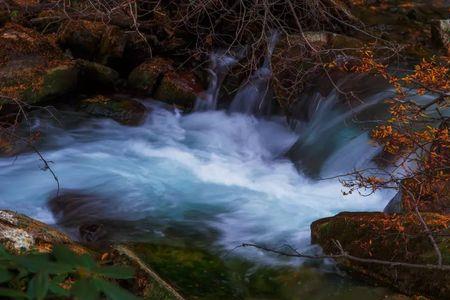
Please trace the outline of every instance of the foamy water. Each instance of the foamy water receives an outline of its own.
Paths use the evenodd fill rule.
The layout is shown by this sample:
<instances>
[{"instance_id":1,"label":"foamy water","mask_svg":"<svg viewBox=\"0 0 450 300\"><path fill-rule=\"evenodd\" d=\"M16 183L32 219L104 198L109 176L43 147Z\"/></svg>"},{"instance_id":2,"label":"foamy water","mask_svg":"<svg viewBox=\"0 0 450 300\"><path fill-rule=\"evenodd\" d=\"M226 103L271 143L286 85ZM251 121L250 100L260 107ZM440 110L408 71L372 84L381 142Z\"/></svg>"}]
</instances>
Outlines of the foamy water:
<instances>
[{"instance_id":1,"label":"foamy water","mask_svg":"<svg viewBox=\"0 0 450 300\"><path fill-rule=\"evenodd\" d=\"M205 111L182 116L152 103L153 111L144 125L137 127L122 126L112 120L80 118L63 128L42 118L36 123L45 134L44 142L41 146L43 156L50 161L63 189L72 189L99 196L111 202L95 213L111 219L139 220L147 218L156 222L146 232L149 238L156 236L164 238L168 224L175 224L180 228L209 228L218 233L211 242L221 249L231 249L242 243L251 242L275 245L286 243L301 249L309 246L309 226L312 221L344 211L382 210L391 197L378 193L364 198L357 194L342 196L342 187L337 180L314 181L297 171L293 163L283 155L297 141L298 135L287 129L282 120L267 120L236 113L230 114L220 111ZM45 203L55 195L56 184L49 173L41 170L42 164L34 153L28 153L15 158L0 158L0 207L19 211L49 223L55 222ZM70 120L67 114L60 119ZM357 143L368 143L360 138Z\"/></svg>"}]
</instances>

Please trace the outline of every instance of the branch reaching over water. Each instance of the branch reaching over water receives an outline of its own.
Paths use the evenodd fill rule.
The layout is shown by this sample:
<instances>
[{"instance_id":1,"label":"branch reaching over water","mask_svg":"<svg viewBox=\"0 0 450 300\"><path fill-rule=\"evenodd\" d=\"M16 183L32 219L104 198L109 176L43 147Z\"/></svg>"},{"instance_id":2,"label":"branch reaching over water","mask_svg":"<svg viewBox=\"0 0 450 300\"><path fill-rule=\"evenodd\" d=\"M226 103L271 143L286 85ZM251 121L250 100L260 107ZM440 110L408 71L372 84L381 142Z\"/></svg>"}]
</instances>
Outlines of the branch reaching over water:
<instances>
[{"instance_id":1,"label":"branch reaching over water","mask_svg":"<svg viewBox=\"0 0 450 300\"><path fill-rule=\"evenodd\" d=\"M295 258L301 258L321 260L326 259L347 259L363 263L376 264L380 265L384 265L392 267L403 267L420 269L437 270L441 270L450 271L450 265L438 264L418 264L395 261L390 261L375 259L371 259L363 258L351 255L346 252L342 247L339 241L334 241L336 245L340 252L340 254L332 255L312 255L301 253L296 250L291 248L294 251L291 253L278 250L255 244L248 243L244 243L239 247L251 247L267 252L283 256Z\"/></svg>"}]
</instances>

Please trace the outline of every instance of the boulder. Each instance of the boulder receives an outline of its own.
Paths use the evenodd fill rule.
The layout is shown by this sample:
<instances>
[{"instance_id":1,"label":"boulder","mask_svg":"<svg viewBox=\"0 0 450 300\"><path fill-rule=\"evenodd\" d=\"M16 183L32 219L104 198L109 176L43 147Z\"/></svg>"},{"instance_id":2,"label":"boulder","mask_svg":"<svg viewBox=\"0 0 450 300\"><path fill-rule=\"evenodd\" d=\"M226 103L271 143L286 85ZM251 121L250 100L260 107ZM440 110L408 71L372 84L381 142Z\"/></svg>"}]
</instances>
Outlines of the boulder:
<instances>
[{"instance_id":1,"label":"boulder","mask_svg":"<svg viewBox=\"0 0 450 300\"><path fill-rule=\"evenodd\" d=\"M143 63L134 69L130 74L128 80L128 86L137 92L171 104L174 104L189 108L193 106L197 97L203 90L198 78L192 73L176 70L173 66L173 61L160 57L156 57Z\"/></svg>"},{"instance_id":2,"label":"boulder","mask_svg":"<svg viewBox=\"0 0 450 300\"><path fill-rule=\"evenodd\" d=\"M3 103L7 101L12 102L12 99L23 101L29 104L39 103L59 97L71 91L76 87L78 71L74 62L66 58L62 52L56 45L54 41L51 37L42 35L32 30L20 26L16 24L9 23L0 29L0 43L2 46L0 49L0 93L3 97Z\"/></svg>"},{"instance_id":3,"label":"boulder","mask_svg":"<svg viewBox=\"0 0 450 300\"><path fill-rule=\"evenodd\" d=\"M7 210L0 210L0 244L13 253L19 253L36 251L41 252L50 252L54 245L65 245L77 253L84 253L88 250L74 242L65 234L45 224L30 218L22 214Z\"/></svg>"},{"instance_id":4,"label":"boulder","mask_svg":"<svg viewBox=\"0 0 450 300\"><path fill-rule=\"evenodd\" d=\"M165 74L162 79L160 84L156 90L154 98L168 103L173 104L179 105L188 108L192 108L198 95L203 91L203 88L196 76L192 73L171 71Z\"/></svg>"},{"instance_id":5,"label":"boulder","mask_svg":"<svg viewBox=\"0 0 450 300\"><path fill-rule=\"evenodd\" d=\"M433 20L431 24L431 29L432 39L433 43L437 45L438 46L443 47L447 54L448 55L450 55L450 19L445 19L447 20Z\"/></svg>"},{"instance_id":6,"label":"boulder","mask_svg":"<svg viewBox=\"0 0 450 300\"><path fill-rule=\"evenodd\" d=\"M335 241L339 241L344 251L353 256L365 259L374 259L415 264L437 264L437 255L416 214L390 215L374 212L372 213L341 213L333 217L321 219L312 223L311 227L312 243L321 245L325 254L340 254L340 250L336 246ZM419 294L438 299L448 299L450 292L450 272L446 270L441 270L403 266L384 265L358 261L345 258L338 258L337 262L340 267L355 276L373 283L392 287L406 294ZM443 264L450 265L450 216L433 213L423 213L422 215L430 230L435 233L435 238L443 257Z\"/></svg>"},{"instance_id":7,"label":"boulder","mask_svg":"<svg viewBox=\"0 0 450 300\"><path fill-rule=\"evenodd\" d=\"M113 88L118 82L120 76L118 72L111 68L102 64L90 61L79 59L77 61L79 68L80 76L80 84L83 86L94 86L97 90L99 87L108 88Z\"/></svg>"},{"instance_id":8,"label":"boulder","mask_svg":"<svg viewBox=\"0 0 450 300\"><path fill-rule=\"evenodd\" d=\"M65 234L45 224L21 214L7 210L0 210L0 244L8 251L13 254L33 254L37 252L44 253L50 253L55 245L63 245L77 254L90 254L101 266L120 266L127 265L133 267L136 271L135 276L131 279L116 281L115 283L134 294L145 299L174 299L173 289L167 284L161 284L161 281L156 280L154 275L149 268L136 258L132 252L119 246L112 248L103 248L101 252L87 248L73 241Z\"/></svg>"},{"instance_id":9,"label":"boulder","mask_svg":"<svg viewBox=\"0 0 450 300\"><path fill-rule=\"evenodd\" d=\"M136 91L145 95L151 95L154 91L158 83L161 79L165 73L169 72L174 70L173 63L171 60L159 57L156 57L141 64L134 69L133 69L128 78L128 86L132 89Z\"/></svg>"},{"instance_id":10,"label":"boulder","mask_svg":"<svg viewBox=\"0 0 450 300\"><path fill-rule=\"evenodd\" d=\"M91 60L107 65L122 58L127 41L127 36L119 27L101 22L84 20L70 20L63 25L58 36L58 43L64 48L69 48L75 57Z\"/></svg>"},{"instance_id":11,"label":"boulder","mask_svg":"<svg viewBox=\"0 0 450 300\"><path fill-rule=\"evenodd\" d=\"M114 99L100 95L98 95L93 97L82 100L80 104L80 109L94 116L110 118L124 125L136 126L141 124L144 120L148 112L147 111L146 107L137 101L132 99Z\"/></svg>"}]
</instances>

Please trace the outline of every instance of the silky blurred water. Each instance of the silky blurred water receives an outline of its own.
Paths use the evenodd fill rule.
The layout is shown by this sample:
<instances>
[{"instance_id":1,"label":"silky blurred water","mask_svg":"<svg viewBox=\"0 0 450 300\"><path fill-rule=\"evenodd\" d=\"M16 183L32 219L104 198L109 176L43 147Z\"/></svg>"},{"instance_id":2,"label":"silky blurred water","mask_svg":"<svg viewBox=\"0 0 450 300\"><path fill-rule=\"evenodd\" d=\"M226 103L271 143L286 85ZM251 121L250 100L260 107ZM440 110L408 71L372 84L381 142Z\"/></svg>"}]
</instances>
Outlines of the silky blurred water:
<instances>
[{"instance_id":1,"label":"silky blurred water","mask_svg":"<svg viewBox=\"0 0 450 300\"><path fill-rule=\"evenodd\" d=\"M228 113L221 111L208 111L182 115L154 103L147 105L153 109L145 123L138 127L126 127L107 119L94 119L72 113L55 113L61 124L48 117L36 117L33 125L44 133L39 149L57 175L62 189L76 190L108 200L96 208L94 203L90 213L113 220L150 220L152 224L142 235L149 238L165 238L169 227L197 231L207 230L202 238L219 249L229 250L242 243L257 243L269 245L288 244L301 250L309 247L309 226L312 221L344 211L382 210L390 198L381 192L364 198L357 194L342 196L342 187L337 179L316 181L302 174L284 155L297 140L299 135L288 129L281 118L264 119L238 113ZM14 158L0 158L0 206L22 212L48 223L55 221L47 206L47 201L56 195L56 185L48 171L41 170L42 165L35 153L27 153ZM351 147L367 147L368 138L360 138ZM347 166L358 159L347 158L342 154ZM336 154L345 145L333 149ZM370 155L364 158L369 163Z\"/></svg>"}]
</instances>

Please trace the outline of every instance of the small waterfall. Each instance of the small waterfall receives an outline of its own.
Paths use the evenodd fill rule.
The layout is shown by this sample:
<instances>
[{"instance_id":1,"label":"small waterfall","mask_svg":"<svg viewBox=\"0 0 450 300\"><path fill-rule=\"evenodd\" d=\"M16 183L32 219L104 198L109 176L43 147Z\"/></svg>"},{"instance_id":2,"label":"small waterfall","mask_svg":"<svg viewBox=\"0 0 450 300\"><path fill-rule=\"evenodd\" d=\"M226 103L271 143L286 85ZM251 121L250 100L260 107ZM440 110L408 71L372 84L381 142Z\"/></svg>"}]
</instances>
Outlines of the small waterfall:
<instances>
[{"instance_id":1,"label":"small waterfall","mask_svg":"<svg viewBox=\"0 0 450 300\"><path fill-rule=\"evenodd\" d=\"M209 86L206 92L202 95L197 98L195 106L195 111L199 111L216 110L217 108L218 96L221 85L228 72L231 68L237 61L237 59L231 56L220 53L213 53L210 58L211 64L210 68L208 70L210 77L209 82Z\"/></svg>"},{"instance_id":2,"label":"small waterfall","mask_svg":"<svg viewBox=\"0 0 450 300\"><path fill-rule=\"evenodd\" d=\"M372 159L380 152L380 147L371 142L368 132L375 125L386 116L387 108L383 100L389 98L393 93L392 89L386 88L363 97L361 102L349 104L341 98L338 90L334 89L325 97L319 93L307 96L299 101L299 109L303 115L290 122L295 131L299 133L299 139L289 151L286 156L296 163L297 168L314 177L323 176L325 177L345 173L370 164ZM349 76L336 84L340 89L355 77Z\"/></svg>"},{"instance_id":3,"label":"small waterfall","mask_svg":"<svg viewBox=\"0 0 450 300\"><path fill-rule=\"evenodd\" d=\"M268 44L268 50L263 63L261 67L255 71L253 75L249 79L249 80L238 92L235 96L230 106L229 111L232 112L238 112L246 114L254 114L261 115L270 114L270 101L272 97L269 85L270 79L272 75L271 64L271 58L276 44L278 40L279 34L275 32L271 34Z\"/></svg>"}]
</instances>

